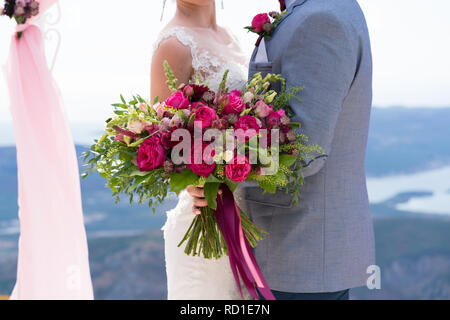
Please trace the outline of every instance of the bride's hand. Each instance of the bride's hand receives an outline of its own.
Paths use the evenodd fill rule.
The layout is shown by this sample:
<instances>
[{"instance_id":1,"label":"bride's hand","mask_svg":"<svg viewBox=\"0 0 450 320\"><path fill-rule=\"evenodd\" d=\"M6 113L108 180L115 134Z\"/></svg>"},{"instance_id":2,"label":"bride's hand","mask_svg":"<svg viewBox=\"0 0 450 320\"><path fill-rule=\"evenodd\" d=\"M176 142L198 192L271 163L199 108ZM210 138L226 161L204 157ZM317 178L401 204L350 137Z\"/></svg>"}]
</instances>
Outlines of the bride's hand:
<instances>
[{"instance_id":1,"label":"bride's hand","mask_svg":"<svg viewBox=\"0 0 450 320\"><path fill-rule=\"evenodd\" d=\"M194 205L192 209L193 213L197 215L201 214L201 208L207 206L207 201L205 198L204 191L202 187L196 187L192 185L189 185L186 190L187 190L188 194L193 198L193 201Z\"/></svg>"},{"instance_id":2,"label":"bride's hand","mask_svg":"<svg viewBox=\"0 0 450 320\"><path fill-rule=\"evenodd\" d=\"M201 214L201 208L203 207L207 207L207 201L205 198L204 191L202 187L196 187L192 185L189 185L186 190L188 193L193 199L193 201L194 205L192 209L193 213L197 215ZM221 194L221 190L219 190L219 194Z\"/></svg>"}]
</instances>

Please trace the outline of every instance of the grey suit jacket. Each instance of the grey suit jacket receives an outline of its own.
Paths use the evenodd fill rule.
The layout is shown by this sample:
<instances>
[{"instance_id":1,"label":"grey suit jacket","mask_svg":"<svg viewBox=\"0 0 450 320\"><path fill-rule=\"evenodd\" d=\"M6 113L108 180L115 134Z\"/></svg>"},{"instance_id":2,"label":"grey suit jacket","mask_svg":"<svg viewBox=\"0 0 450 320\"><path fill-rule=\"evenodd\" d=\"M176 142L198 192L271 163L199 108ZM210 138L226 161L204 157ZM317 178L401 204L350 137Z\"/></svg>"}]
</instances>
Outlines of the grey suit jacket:
<instances>
[{"instance_id":1,"label":"grey suit jacket","mask_svg":"<svg viewBox=\"0 0 450 320\"><path fill-rule=\"evenodd\" d=\"M325 149L327 156L318 158L305 168L303 173L306 178L299 207L294 206L291 197L280 191L273 195L263 193L259 187L243 184L236 192L236 198L239 204L255 223L270 233L266 237L255 250L255 255L270 287L274 290L299 293L332 292L365 285L368 276L367 267L374 264L374 235L368 199L364 164L372 97L372 60L369 36L364 16L356 0L297 0L288 10L287 14L274 33L272 39L266 42L269 63L254 63L254 53L250 66L250 75L259 72L281 73L287 80L287 86L306 86L300 96L303 102L291 101L296 120L303 124L301 131L310 137L310 143L317 143Z\"/></svg>"}]
</instances>

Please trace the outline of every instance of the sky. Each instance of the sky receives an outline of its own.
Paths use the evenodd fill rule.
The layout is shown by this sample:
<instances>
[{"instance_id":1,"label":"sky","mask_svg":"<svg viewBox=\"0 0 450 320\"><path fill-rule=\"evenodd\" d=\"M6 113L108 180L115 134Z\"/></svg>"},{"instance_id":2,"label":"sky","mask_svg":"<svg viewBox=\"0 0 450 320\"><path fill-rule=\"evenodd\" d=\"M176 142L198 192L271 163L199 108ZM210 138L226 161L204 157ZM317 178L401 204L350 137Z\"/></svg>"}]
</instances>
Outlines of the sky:
<instances>
[{"instance_id":1,"label":"sky","mask_svg":"<svg viewBox=\"0 0 450 320\"><path fill-rule=\"evenodd\" d=\"M60 0L61 19L55 26L61 35L62 40L53 73L61 89L71 123L102 123L111 112L110 104L117 101L120 93L127 95L138 93L145 97L149 96L149 70L153 44L160 29L170 16L174 4L169 0L164 21L159 22L163 0L131 0L123 1L99 0ZM450 9L450 0L358 0L367 18L372 42L374 62L374 105L381 107L396 106L419 107L450 107L450 20L448 16ZM277 0L224 0L224 11L218 6L219 23L230 28L240 39L249 56L256 37L246 32L242 27L249 24L254 14L277 9ZM14 27L13 22L2 16L0 22L0 65L7 59L10 38ZM8 97L3 75L0 79L0 123L10 123ZM49 61L54 55L56 41L47 40ZM55 7L52 12L56 15Z\"/></svg>"}]
</instances>

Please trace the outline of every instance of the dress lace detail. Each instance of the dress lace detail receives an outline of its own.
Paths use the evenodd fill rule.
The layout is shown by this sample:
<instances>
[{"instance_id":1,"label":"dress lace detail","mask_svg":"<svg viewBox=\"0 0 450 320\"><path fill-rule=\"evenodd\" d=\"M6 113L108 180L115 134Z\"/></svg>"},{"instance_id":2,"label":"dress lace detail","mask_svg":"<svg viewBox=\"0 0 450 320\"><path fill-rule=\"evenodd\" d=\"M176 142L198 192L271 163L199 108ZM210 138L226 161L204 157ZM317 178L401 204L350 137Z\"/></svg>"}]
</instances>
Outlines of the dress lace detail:
<instances>
[{"instance_id":1,"label":"dress lace detail","mask_svg":"<svg viewBox=\"0 0 450 320\"><path fill-rule=\"evenodd\" d=\"M228 87L232 90L241 89L247 78L247 68L245 59L230 59L226 55L219 52L212 53L210 49L205 45L199 43L195 38L195 33L184 27L177 26L167 29L160 34L154 46L154 52L158 48L161 42L172 37L176 37L182 44L190 48L192 59L192 66L195 72L191 79L194 83L198 74L198 76L201 82L206 83L213 90L218 90L223 75L226 70L229 70L228 79Z\"/></svg>"}]
</instances>

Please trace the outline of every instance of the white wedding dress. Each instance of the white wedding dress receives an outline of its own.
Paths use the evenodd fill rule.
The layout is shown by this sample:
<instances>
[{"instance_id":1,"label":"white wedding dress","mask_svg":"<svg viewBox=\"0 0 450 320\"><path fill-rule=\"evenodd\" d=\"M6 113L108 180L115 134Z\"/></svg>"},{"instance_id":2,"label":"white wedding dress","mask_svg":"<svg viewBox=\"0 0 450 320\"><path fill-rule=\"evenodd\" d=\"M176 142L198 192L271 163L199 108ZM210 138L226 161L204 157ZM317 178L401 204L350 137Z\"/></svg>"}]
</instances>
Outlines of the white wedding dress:
<instances>
[{"instance_id":1,"label":"white wedding dress","mask_svg":"<svg viewBox=\"0 0 450 320\"><path fill-rule=\"evenodd\" d=\"M184 253L185 242L180 248L178 245L188 229L194 217L192 210L193 205L192 198L184 191L180 193L178 205L172 210L167 212L167 220L162 230L164 231L166 266L169 300L237 300L241 297L229 264L228 255L218 259L209 260L196 256L189 256ZM161 33L159 38L155 45L155 50L164 39L175 37L184 45L190 47L192 58L192 65L195 72L199 76L201 81L207 83L212 90L218 90L224 71L229 70L228 80L227 84L230 90L240 90L247 80L247 60L236 40L226 45L205 40L205 37L199 35L198 30L182 27L170 27ZM244 287L243 290L245 298L249 298Z\"/></svg>"}]
</instances>

